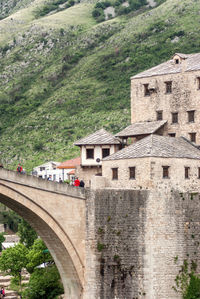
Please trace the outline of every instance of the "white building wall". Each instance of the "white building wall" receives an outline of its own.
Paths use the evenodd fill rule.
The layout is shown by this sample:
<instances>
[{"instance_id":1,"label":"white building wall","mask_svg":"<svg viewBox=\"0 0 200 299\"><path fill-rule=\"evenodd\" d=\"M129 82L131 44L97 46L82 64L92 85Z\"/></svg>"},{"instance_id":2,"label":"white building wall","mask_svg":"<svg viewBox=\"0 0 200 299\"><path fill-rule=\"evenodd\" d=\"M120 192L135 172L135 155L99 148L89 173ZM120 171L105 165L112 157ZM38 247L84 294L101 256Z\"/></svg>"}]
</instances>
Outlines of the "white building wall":
<instances>
[{"instance_id":1,"label":"white building wall","mask_svg":"<svg viewBox=\"0 0 200 299\"><path fill-rule=\"evenodd\" d=\"M102 161L98 162L96 162L96 160L98 157L101 161L102 159L102 149L105 149L110 148L110 155L114 153L115 151L115 146L113 145L105 145L99 146L101 145L96 145L94 146L82 146L81 149L81 165L84 166L93 166L102 165ZM86 159L86 149L94 149L94 159Z\"/></svg>"},{"instance_id":2,"label":"white building wall","mask_svg":"<svg viewBox=\"0 0 200 299\"><path fill-rule=\"evenodd\" d=\"M52 164L53 163L47 163L45 164L44 164L34 168L33 170L35 174L37 177L41 177L42 179L46 179L50 177L48 176L51 176L53 181L55 181L59 182L60 177L62 180L62 181L70 179L69 174L73 169L64 169L54 168ZM45 169L41 171L40 169L41 167L45 168Z\"/></svg>"}]
</instances>

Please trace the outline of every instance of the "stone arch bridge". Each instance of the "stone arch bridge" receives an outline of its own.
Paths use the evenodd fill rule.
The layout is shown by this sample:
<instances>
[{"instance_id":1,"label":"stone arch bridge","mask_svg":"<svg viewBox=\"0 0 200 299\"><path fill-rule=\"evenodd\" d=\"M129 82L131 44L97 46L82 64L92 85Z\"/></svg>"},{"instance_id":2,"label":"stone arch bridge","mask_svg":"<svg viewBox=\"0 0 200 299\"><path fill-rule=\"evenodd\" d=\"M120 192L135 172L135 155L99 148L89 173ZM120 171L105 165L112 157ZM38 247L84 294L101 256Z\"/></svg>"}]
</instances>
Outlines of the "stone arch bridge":
<instances>
[{"instance_id":1,"label":"stone arch bridge","mask_svg":"<svg viewBox=\"0 0 200 299\"><path fill-rule=\"evenodd\" d=\"M173 290L174 282L182 264L185 259L194 260L200 273L200 253L199 249L200 229L200 192L193 192L183 193L178 190L173 190L169 184L160 189L150 190L142 190L114 189L83 189L47 181L31 176L20 174L0 168L0 202L17 212L21 216L33 227L45 242L53 257L60 273L65 291L65 299L130 299L134 298L143 299L179 299L180 295ZM177 263L173 262L175 257L179 257Z\"/></svg>"},{"instance_id":2,"label":"stone arch bridge","mask_svg":"<svg viewBox=\"0 0 200 299\"><path fill-rule=\"evenodd\" d=\"M0 202L20 215L35 229L40 237L44 240L52 255L55 261L61 276L64 287L66 299L77 298L83 298L85 261L86 217L86 210L85 190L80 188L43 180L36 177L26 175L4 169L0 169Z\"/></svg>"}]
</instances>

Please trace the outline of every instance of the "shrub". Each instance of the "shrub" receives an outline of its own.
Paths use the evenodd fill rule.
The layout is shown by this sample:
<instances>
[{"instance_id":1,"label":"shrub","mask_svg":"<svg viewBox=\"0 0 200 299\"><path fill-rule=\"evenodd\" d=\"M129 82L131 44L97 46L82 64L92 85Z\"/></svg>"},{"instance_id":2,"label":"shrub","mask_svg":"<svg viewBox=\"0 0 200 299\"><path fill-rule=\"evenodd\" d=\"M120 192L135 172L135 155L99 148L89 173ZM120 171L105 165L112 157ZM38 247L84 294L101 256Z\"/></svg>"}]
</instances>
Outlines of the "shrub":
<instances>
[{"instance_id":1,"label":"shrub","mask_svg":"<svg viewBox=\"0 0 200 299\"><path fill-rule=\"evenodd\" d=\"M70 6L72 6L76 3L75 2L74 0L70 0L69 3Z\"/></svg>"},{"instance_id":2,"label":"shrub","mask_svg":"<svg viewBox=\"0 0 200 299\"><path fill-rule=\"evenodd\" d=\"M95 18L99 17L100 15L101 17L102 11L101 9L94 9L92 13L92 16Z\"/></svg>"},{"instance_id":3,"label":"shrub","mask_svg":"<svg viewBox=\"0 0 200 299\"><path fill-rule=\"evenodd\" d=\"M55 265L41 269L36 269L31 276L29 281L28 288L24 291L23 298L30 299L46 299L46 298L50 299L54 299L56 296L64 293L63 287L60 280L60 276L57 269Z\"/></svg>"}]
</instances>

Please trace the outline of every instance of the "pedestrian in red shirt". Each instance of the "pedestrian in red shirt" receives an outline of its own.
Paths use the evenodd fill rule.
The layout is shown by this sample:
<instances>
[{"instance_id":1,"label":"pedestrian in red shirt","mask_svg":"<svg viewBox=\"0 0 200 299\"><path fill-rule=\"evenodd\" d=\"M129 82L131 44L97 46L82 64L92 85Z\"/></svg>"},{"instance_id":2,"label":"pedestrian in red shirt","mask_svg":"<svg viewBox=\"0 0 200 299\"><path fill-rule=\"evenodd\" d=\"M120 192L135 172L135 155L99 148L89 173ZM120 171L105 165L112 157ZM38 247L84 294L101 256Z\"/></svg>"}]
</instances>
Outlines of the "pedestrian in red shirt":
<instances>
[{"instance_id":1,"label":"pedestrian in red shirt","mask_svg":"<svg viewBox=\"0 0 200 299\"><path fill-rule=\"evenodd\" d=\"M19 173L21 173L23 169L20 164L18 164L17 171Z\"/></svg>"},{"instance_id":2,"label":"pedestrian in red shirt","mask_svg":"<svg viewBox=\"0 0 200 299\"><path fill-rule=\"evenodd\" d=\"M74 182L74 186L79 187L80 186L80 182L78 178L76 178Z\"/></svg>"}]
</instances>

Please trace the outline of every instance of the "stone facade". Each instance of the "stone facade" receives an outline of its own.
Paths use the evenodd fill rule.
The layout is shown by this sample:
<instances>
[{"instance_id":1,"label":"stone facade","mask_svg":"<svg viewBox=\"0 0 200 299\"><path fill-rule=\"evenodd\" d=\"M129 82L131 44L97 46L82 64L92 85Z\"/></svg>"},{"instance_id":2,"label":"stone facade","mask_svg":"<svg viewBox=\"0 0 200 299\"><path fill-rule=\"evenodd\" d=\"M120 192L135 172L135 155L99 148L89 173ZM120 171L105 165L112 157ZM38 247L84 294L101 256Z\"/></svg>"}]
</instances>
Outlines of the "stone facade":
<instances>
[{"instance_id":1,"label":"stone facade","mask_svg":"<svg viewBox=\"0 0 200 299\"><path fill-rule=\"evenodd\" d=\"M184 259L188 260L189 264L193 260L198 266L197 271L200 271L200 262L199 243L200 231L199 212L200 208L199 193L180 193L167 187L159 190L118 190L114 189L108 190L99 190L90 194L87 200L87 235L86 250L87 254L86 261L86 279L87 283L85 297L83 298L92 299L96 298L99 299L142 299L181 299L180 294L176 293L172 287L175 286L175 278L181 268Z\"/></svg>"},{"instance_id":2,"label":"stone facade","mask_svg":"<svg viewBox=\"0 0 200 299\"><path fill-rule=\"evenodd\" d=\"M200 145L200 130L199 132L200 114L199 104L200 90L199 82L200 74L200 70L196 70L188 71L189 63L186 58L185 60L180 60L180 64L176 64L172 59L171 63L174 70L172 68L171 73L165 73L157 74L150 70L135 76L131 80L131 123L157 120L159 116L159 112L163 112L159 119L167 120L168 122L163 135L176 134L176 137L184 136L191 141L192 136L191 133L196 133L196 144ZM189 112L194 110L194 120L189 120ZM145 93L145 85L148 86L149 92ZM171 92L169 86L167 92L167 85L171 83ZM176 113L178 113L178 119L175 123ZM175 55L174 60L178 59L179 56Z\"/></svg>"},{"instance_id":3,"label":"stone facade","mask_svg":"<svg viewBox=\"0 0 200 299\"><path fill-rule=\"evenodd\" d=\"M118 160L103 161L102 174L105 179L105 187L125 189L158 189L162 188L165 189L165 186L170 186L174 189L179 190L182 192L189 191L200 191L200 176L199 178L200 161L189 159L171 158L147 157L142 158ZM169 178L163 178L163 166L169 166ZM112 168L118 168L118 179L112 179ZM130 167L135 167L135 179L130 179ZM188 178L185 178L185 167L189 167L188 172Z\"/></svg>"},{"instance_id":4,"label":"stone facade","mask_svg":"<svg viewBox=\"0 0 200 299\"><path fill-rule=\"evenodd\" d=\"M80 179L78 180L83 180L85 184L85 187L90 187L91 185L91 181L93 177L99 173L101 174L102 172L102 167L100 166L92 166L94 167L89 166L85 167L79 166L76 169L76 176Z\"/></svg>"}]
</instances>

